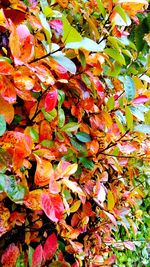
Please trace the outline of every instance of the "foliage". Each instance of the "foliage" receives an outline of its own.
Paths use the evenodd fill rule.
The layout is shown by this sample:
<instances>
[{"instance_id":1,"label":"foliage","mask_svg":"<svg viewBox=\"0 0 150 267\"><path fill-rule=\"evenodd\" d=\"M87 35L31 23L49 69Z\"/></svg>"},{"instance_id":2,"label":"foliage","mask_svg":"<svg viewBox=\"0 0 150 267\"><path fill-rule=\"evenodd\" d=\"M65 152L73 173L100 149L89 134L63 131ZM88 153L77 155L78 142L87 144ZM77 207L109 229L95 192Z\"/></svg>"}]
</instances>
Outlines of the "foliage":
<instances>
[{"instance_id":1,"label":"foliage","mask_svg":"<svg viewBox=\"0 0 150 267\"><path fill-rule=\"evenodd\" d=\"M150 81L150 58L149 54L150 38L149 30L150 26L150 16L148 12L148 1L144 0L78 0L51 0L23 0L1 0L0 5L0 157L0 208L1 264L5 267L38 267L43 266L56 267L75 267L84 266L88 267L105 266L148 266L148 253L145 246L149 240L147 230L149 225L148 216L148 179L150 175L148 171L150 160L150 109L150 92L148 88Z\"/></svg>"}]
</instances>

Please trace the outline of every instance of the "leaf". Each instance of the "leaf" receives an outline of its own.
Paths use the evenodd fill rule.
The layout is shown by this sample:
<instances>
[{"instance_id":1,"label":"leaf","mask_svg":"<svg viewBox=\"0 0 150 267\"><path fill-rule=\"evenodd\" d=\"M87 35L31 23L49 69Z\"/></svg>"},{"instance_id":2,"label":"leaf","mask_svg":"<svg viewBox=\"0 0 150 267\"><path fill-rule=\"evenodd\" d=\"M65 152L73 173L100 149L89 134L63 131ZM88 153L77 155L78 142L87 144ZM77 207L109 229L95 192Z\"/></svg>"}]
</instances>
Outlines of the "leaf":
<instances>
[{"instance_id":1,"label":"leaf","mask_svg":"<svg viewBox=\"0 0 150 267\"><path fill-rule=\"evenodd\" d=\"M51 55L52 58L63 67L68 71L73 74L77 73L76 72L76 66L73 61L72 61L68 58L62 55L57 55L53 54L55 55Z\"/></svg>"},{"instance_id":2,"label":"leaf","mask_svg":"<svg viewBox=\"0 0 150 267\"><path fill-rule=\"evenodd\" d=\"M35 155L37 162L36 170L35 174L34 179L35 184L39 186L43 186L48 185L51 177L52 176L54 175L54 171L52 165L48 160L40 158L39 156Z\"/></svg>"},{"instance_id":3,"label":"leaf","mask_svg":"<svg viewBox=\"0 0 150 267\"><path fill-rule=\"evenodd\" d=\"M30 267L31 267L33 254L34 250L31 246L29 246L28 255L28 262Z\"/></svg>"},{"instance_id":4,"label":"leaf","mask_svg":"<svg viewBox=\"0 0 150 267\"><path fill-rule=\"evenodd\" d=\"M92 170L93 169L95 165L93 161L87 158L81 157L79 159L80 161L86 169Z\"/></svg>"},{"instance_id":5,"label":"leaf","mask_svg":"<svg viewBox=\"0 0 150 267\"><path fill-rule=\"evenodd\" d=\"M72 206L71 204L70 211L71 213L76 212L79 208L81 204L81 202L82 201L78 200L74 202Z\"/></svg>"},{"instance_id":6,"label":"leaf","mask_svg":"<svg viewBox=\"0 0 150 267\"><path fill-rule=\"evenodd\" d=\"M84 132L79 132L75 134L76 138L80 141L84 143L92 141L91 140L91 139L90 135Z\"/></svg>"},{"instance_id":7,"label":"leaf","mask_svg":"<svg viewBox=\"0 0 150 267\"><path fill-rule=\"evenodd\" d=\"M46 96L44 105L46 112L48 112L52 111L55 107L57 103L58 95L57 89L56 89L52 91L49 92L49 94L48 92Z\"/></svg>"},{"instance_id":8,"label":"leaf","mask_svg":"<svg viewBox=\"0 0 150 267\"><path fill-rule=\"evenodd\" d=\"M150 134L150 125L148 124L138 124L134 126L134 131L141 132L146 134Z\"/></svg>"},{"instance_id":9,"label":"leaf","mask_svg":"<svg viewBox=\"0 0 150 267\"><path fill-rule=\"evenodd\" d=\"M66 132L70 133L68 132L73 132L77 130L80 126L81 125L75 122L70 122L68 123L61 128L62 131Z\"/></svg>"},{"instance_id":10,"label":"leaf","mask_svg":"<svg viewBox=\"0 0 150 267\"><path fill-rule=\"evenodd\" d=\"M14 176L9 176L9 180L8 178L7 181L5 188L5 191L10 199L14 202L17 203L22 203L24 198L26 194L26 190L25 186L21 185L22 184L17 184L16 180L15 180Z\"/></svg>"},{"instance_id":11,"label":"leaf","mask_svg":"<svg viewBox=\"0 0 150 267\"><path fill-rule=\"evenodd\" d=\"M0 60L0 74L3 75L12 75L14 71L14 69L12 65L8 62L4 60L3 61L1 57Z\"/></svg>"},{"instance_id":12,"label":"leaf","mask_svg":"<svg viewBox=\"0 0 150 267\"><path fill-rule=\"evenodd\" d=\"M50 112L46 112L44 108L41 109L41 110L44 115L45 119L50 122L54 120L57 115L57 112L55 108L51 111Z\"/></svg>"},{"instance_id":13,"label":"leaf","mask_svg":"<svg viewBox=\"0 0 150 267\"><path fill-rule=\"evenodd\" d=\"M115 202L114 196L111 190L108 190L107 199L107 206L108 210L112 210L114 208Z\"/></svg>"},{"instance_id":14,"label":"leaf","mask_svg":"<svg viewBox=\"0 0 150 267\"><path fill-rule=\"evenodd\" d=\"M131 112L129 107L127 105L125 108L125 113L127 124L127 129L132 130L133 130L133 116Z\"/></svg>"},{"instance_id":15,"label":"leaf","mask_svg":"<svg viewBox=\"0 0 150 267\"><path fill-rule=\"evenodd\" d=\"M110 48L106 48L105 50L104 48L104 53L105 53L111 57L119 63L121 64L119 65L126 65L125 58L124 57L118 50Z\"/></svg>"},{"instance_id":16,"label":"leaf","mask_svg":"<svg viewBox=\"0 0 150 267\"><path fill-rule=\"evenodd\" d=\"M48 4L47 0L40 0L40 4L43 12L44 12L44 9L50 5Z\"/></svg>"},{"instance_id":17,"label":"leaf","mask_svg":"<svg viewBox=\"0 0 150 267\"><path fill-rule=\"evenodd\" d=\"M62 15L63 29L63 34L62 41L66 44L72 42L80 42L82 39L82 37L75 28L72 27L67 19L64 15Z\"/></svg>"},{"instance_id":18,"label":"leaf","mask_svg":"<svg viewBox=\"0 0 150 267\"><path fill-rule=\"evenodd\" d=\"M109 98L107 102L107 104L109 111L110 111L114 109L115 103L114 96L113 96L109 97Z\"/></svg>"},{"instance_id":19,"label":"leaf","mask_svg":"<svg viewBox=\"0 0 150 267\"><path fill-rule=\"evenodd\" d=\"M72 192L80 194L78 195L81 196L85 197L85 194L79 185L75 182L68 180L63 179L62 182L64 184L70 189L71 189Z\"/></svg>"},{"instance_id":20,"label":"leaf","mask_svg":"<svg viewBox=\"0 0 150 267\"><path fill-rule=\"evenodd\" d=\"M148 101L149 100L147 96L145 95L141 95L137 97L132 100L132 103L135 104L142 104Z\"/></svg>"},{"instance_id":21,"label":"leaf","mask_svg":"<svg viewBox=\"0 0 150 267\"><path fill-rule=\"evenodd\" d=\"M104 211L103 211L108 217L111 221L116 227L118 230L118 227L117 222L115 218L111 213Z\"/></svg>"},{"instance_id":22,"label":"leaf","mask_svg":"<svg viewBox=\"0 0 150 267\"><path fill-rule=\"evenodd\" d=\"M132 251L135 251L135 247L134 242L128 241L124 241L123 243L126 248Z\"/></svg>"},{"instance_id":23,"label":"leaf","mask_svg":"<svg viewBox=\"0 0 150 267\"><path fill-rule=\"evenodd\" d=\"M55 195L46 193L43 193L41 196L41 202L42 208L45 213L50 220L57 223L62 217L62 216L64 212L64 206L61 198L60 195L56 194Z\"/></svg>"},{"instance_id":24,"label":"leaf","mask_svg":"<svg viewBox=\"0 0 150 267\"><path fill-rule=\"evenodd\" d=\"M24 199L23 202L27 208L31 209L37 211L35 210L39 210L43 209L41 207L41 195L43 191L40 189L35 189L37 190L30 191Z\"/></svg>"},{"instance_id":25,"label":"leaf","mask_svg":"<svg viewBox=\"0 0 150 267\"><path fill-rule=\"evenodd\" d=\"M5 133L6 129L6 123L5 119L3 115L0 115L0 136L1 136Z\"/></svg>"},{"instance_id":26,"label":"leaf","mask_svg":"<svg viewBox=\"0 0 150 267\"><path fill-rule=\"evenodd\" d=\"M49 267L70 267L72 266L68 263L64 261L55 261L51 263L50 263Z\"/></svg>"},{"instance_id":27,"label":"leaf","mask_svg":"<svg viewBox=\"0 0 150 267\"><path fill-rule=\"evenodd\" d=\"M52 35L51 30L49 24L46 19L45 15L41 12L40 12L38 16L43 27L47 40L49 45L50 45Z\"/></svg>"},{"instance_id":28,"label":"leaf","mask_svg":"<svg viewBox=\"0 0 150 267\"><path fill-rule=\"evenodd\" d=\"M12 105L13 104L10 104L0 96L0 115L3 115L5 119L5 121L9 124L13 121L14 117L14 109ZM1 126L0 128L1 130Z\"/></svg>"},{"instance_id":29,"label":"leaf","mask_svg":"<svg viewBox=\"0 0 150 267\"><path fill-rule=\"evenodd\" d=\"M58 90L58 107L60 108L62 105L65 99L65 94L62 90Z\"/></svg>"},{"instance_id":30,"label":"leaf","mask_svg":"<svg viewBox=\"0 0 150 267\"><path fill-rule=\"evenodd\" d=\"M20 253L22 254L17 258L17 261L15 267L26 267L24 263L24 252Z\"/></svg>"},{"instance_id":31,"label":"leaf","mask_svg":"<svg viewBox=\"0 0 150 267\"><path fill-rule=\"evenodd\" d=\"M12 267L16 266L16 262L18 257L19 257L20 253L19 248L13 243L11 243L6 249L2 255L1 260L2 265L4 266L8 266Z\"/></svg>"},{"instance_id":32,"label":"leaf","mask_svg":"<svg viewBox=\"0 0 150 267\"><path fill-rule=\"evenodd\" d=\"M135 86L133 81L131 77L126 75L127 76L120 76L118 77L121 82L123 83L125 92L126 93L126 97L128 101L131 101L135 96Z\"/></svg>"},{"instance_id":33,"label":"leaf","mask_svg":"<svg viewBox=\"0 0 150 267\"><path fill-rule=\"evenodd\" d=\"M137 107L133 106L129 106L129 108L134 116L137 118L139 119L137 120L144 121L144 113L140 111Z\"/></svg>"},{"instance_id":34,"label":"leaf","mask_svg":"<svg viewBox=\"0 0 150 267\"><path fill-rule=\"evenodd\" d=\"M58 127L62 128L64 126L65 122L65 114L63 109L61 107L58 111Z\"/></svg>"},{"instance_id":35,"label":"leaf","mask_svg":"<svg viewBox=\"0 0 150 267\"><path fill-rule=\"evenodd\" d=\"M34 251L32 257L32 262L31 267L41 267L43 255L43 249L41 244L39 244Z\"/></svg>"},{"instance_id":36,"label":"leaf","mask_svg":"<svg viewBox=\"0 0 150 267\"><path fill-rule=\"evenodd\" d=\"M104 50L106 43L107 42L103 41L99 44L98 44L94 41L93 40L86 37L85 37L79 42L75 42L77 41L67 43L65 47L69 49L69 48L72 49L84 49L88 51L97 52L102 52Z\"/></svg>"},{"instance_id":37,"label":"leaf","mask_svg":"<svg viewBox=\"0 0 150 267\"><path fill-rule=\"evenodd\" d=\"M52 233L47 239L44 245L43 250L43 254L45 261L51 260L55 254L58 247L57 237L56 237L55 233Z\"/></svg>"}]
</instances>

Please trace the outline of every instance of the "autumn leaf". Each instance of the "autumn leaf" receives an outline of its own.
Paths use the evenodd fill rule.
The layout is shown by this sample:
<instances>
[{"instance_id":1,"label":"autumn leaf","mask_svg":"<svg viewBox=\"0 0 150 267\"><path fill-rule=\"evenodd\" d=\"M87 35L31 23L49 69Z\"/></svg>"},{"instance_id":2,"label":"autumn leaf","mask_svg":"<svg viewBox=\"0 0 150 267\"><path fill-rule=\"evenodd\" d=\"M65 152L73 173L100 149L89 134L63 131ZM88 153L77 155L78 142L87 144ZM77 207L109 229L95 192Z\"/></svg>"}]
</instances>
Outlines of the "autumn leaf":
<instances>
[{"instance_id":1,"label":"autumn leaf","mask_svg":"<svg viewBox=\"0 0 150 267\"><path fill-rule=\"evenodd\" d=\"M64 208L62 200L60 196L61 195L55 194L56 195L52 194L44 193L41 196L41 202L42 208L45 213L50 220L57 223L62 217L62 216L64 212Z\"/></svg>"},{"instance_id":2,"label":"autumn leaf","mask_svg":"<svg viewBox=\"0 0 150 267\"><path fill-rule=\"evenodd\" d=\"M47 239L44 245L43 250L43 254L45 261L47 260L51 260L55 254L56 251L58 247L57 237L56 237L55 233L54 233L50 235Z\"/></svg>"},{"instance_id":3,"label":"autumn leaf","mask_svg":"<svg viewBox=\"0 0 150 267\"><path fill-rule=\"evenodd\" d=\"M47 94L45 100L45 104L44 104L46 112L48 112L52 111L55 107L57 103L58 93L56 89L52 91L51 91L48 93Z\"/></svg>"},{"instance_id":4,"label":"autumn leaf","mask_svg":"<svg viewBox=\"0 0 150 267\"><path fill-rule=\"evenodd\" d=\"M41 267L41 265L43 257L43 249L41 244L39 244L34 251L32 257L32 262L31 267Z\"/></svg>"},{"instance_id":5,"label":"autumn leaf","mask_svg":"<svg viewBox=\"0 0 150 267\"><path fill-rule=\"evenodd\" d=\"M0 104L1 102L0 109L0 114L3 115L7 123L9 124L13 121L14 115L14 109L12 105L13 104L10 104L0 96Z\"/></svg>"},{"instance_id":6,"label":"autumn leaf","mask_svg":"<svg viewBox=\"0 0 150 267\"><path fill-rule=\"evenodd\" d=\"M35 182L36 185L41 186L48 185L50 180L51 176L53 176L54 172L52 165L48 160L43 159L36 155L35 156L37 163L37 165L35 174L34 178Z\"/></svg>"},{"instance_id":7,"label":"autumn leaf","mask_svg":"<svg viewBox=\"0 0 150 267\"><path fill-rule=\"evenodd\" d=\"M19 257L20 253L18 246L17 246L13 243L11 243L6 249L4 253L3 252L1 259L1 264L2 262L3 266L8 267L15 267L16 265L17 258Z\"/></svg>"},{"instance_id":8,"label":"autumn leaf","mask_svg":"<svg viewBox=\"0 0 150 267\"><path fill-rule=\"evenodd\" d=\"M40 189L35 189L37 190L30 191L24 199L23 202L26 206L28 208L34 210L39 210L43 209L41 207L41 195L43 191Z\"/></svg>"}]
</instances>

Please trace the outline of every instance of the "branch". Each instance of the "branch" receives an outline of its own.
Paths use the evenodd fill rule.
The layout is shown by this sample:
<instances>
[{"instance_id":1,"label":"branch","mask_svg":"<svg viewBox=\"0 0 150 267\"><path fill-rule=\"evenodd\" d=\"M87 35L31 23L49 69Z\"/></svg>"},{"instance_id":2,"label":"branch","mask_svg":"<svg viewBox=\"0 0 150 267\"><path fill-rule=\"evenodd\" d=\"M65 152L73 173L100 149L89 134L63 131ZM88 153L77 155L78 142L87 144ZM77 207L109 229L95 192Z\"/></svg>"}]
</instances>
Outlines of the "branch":
<instances>
[{"instance_id":1,"label":"branch","mask_svg":"<svg viewBox=\"0 0 150 267\"><path fill-rule=\"evenodd\" d=\"M62 50L64 47L60 48L58 48L58 49L52 52L50 52L43 56L35 59L31 60L28 64L34 63L38 61L46 58L59 51L63 51Z\"/></svg>"}]
</instances>

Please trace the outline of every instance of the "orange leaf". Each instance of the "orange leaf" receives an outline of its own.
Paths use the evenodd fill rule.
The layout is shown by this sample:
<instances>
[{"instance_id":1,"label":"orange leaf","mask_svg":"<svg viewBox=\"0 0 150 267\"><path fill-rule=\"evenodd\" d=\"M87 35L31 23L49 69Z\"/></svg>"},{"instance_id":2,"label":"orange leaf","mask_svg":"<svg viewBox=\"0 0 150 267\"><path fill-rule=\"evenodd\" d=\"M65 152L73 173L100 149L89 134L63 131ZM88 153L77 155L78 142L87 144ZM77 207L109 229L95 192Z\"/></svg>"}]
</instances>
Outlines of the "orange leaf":
<instances>
[{"instance_id":1,"label":"orange leaf","mask_svg":"<svg viewBox=\"0 0 150 267\"><path fill-rule=\"evenodd\" d=\"M58 2L61 7L66 8L68 5L68 0L57 0L57 4Z\"/></svg>"},{"instance_id":2,"label":"orange leaf","mask_svg":"<svg viewBox=\"0 0 150 267\"><path fill-rule=\"evenodd\" d=\"M13 243L11 243L6 249L2 256L1 260L1 264L2 262L3 266L8 267L14 267L16 266L16 262L18 257L20 254L18 247Z\"/></svg>"},{"instance_id":3,"label":"orange leaf","mask_svg":"<svg viewBox=\"0 0 150 267\"><path fill-rule=\"evenodd\" d=\"M64 206L61 198L60 195L56 194L55 195L46 193L43 193L41 196L41 202L42 208L49 219L56 223L61 219L64 212Z\"/></svg>"},{"instance_id":4,"label":"orange leaf","mask_svg":"<svg viewBox=\"0 0 150 267\"><path fill-rule=\"evenodd\" d=\"M1 113L4 117L7 123L9 124L13 121L14 115L14 109L12 105L10 104L0 96L0 115Z\"/></svg>"},{"instance_id":5,"label":"orange leaf","mask_svg":"<svg viewBox=\"0 0 150 267\"><path fill-rule=\"evenodd\" d=\"M23 202L26 206L28 208L34 210L40 210L42 209L41 204L41 195L43 191L41 189L37 189L37 190L30 191L26 197L25 197Z\"/></svg>"},{"instance_id":6,"label":"orange leaf","mask_svg":"<svg viewBox=\"0 0 150 267\"><path fill-rule=\"evenodd\" d=\"M14 69L13 67L9 62L5 61L0 61L0 74L5 75L11 75L13 73Z\"/></svg>"},{"instance_id":7,"label":"orange leaf","mask_svg":"<svg viewBox=\"0 0 150 267\"><path fill-rule=\"evenodd\" d=\"M52 131L50 125L50 123L48 121L44 120L43 119L40 125L40 141L42 141L46 139L51 140L52 138Z\"/></svg>"},{"instance_id":8,"label":"orange leaf","mask_svg":"<svg viewBox=\"0 0 150 267\"><path fill-rule=\"evenodd\" d=\"M35 174L34 179L36 185L43 186L48 185L50 181L50 178L54 175L54 171L51 163L47 160L43 159L36 155L35 156L35 157L37 161L37 165Z\"/></svg>"},{"instance_id":9,"label":"orange leaf","mask_svg":"<svg viewBox=\"0 0 150 267\"><path fill-rule=\"evenodd\" d=\"M8 220L10 216L10 213L8 209L4 206L4 205L2 201L0 204L0 237L8 231L10 230L10 226L11 226L9 222L8 224Z\"/></svg>"}]
</instances>

